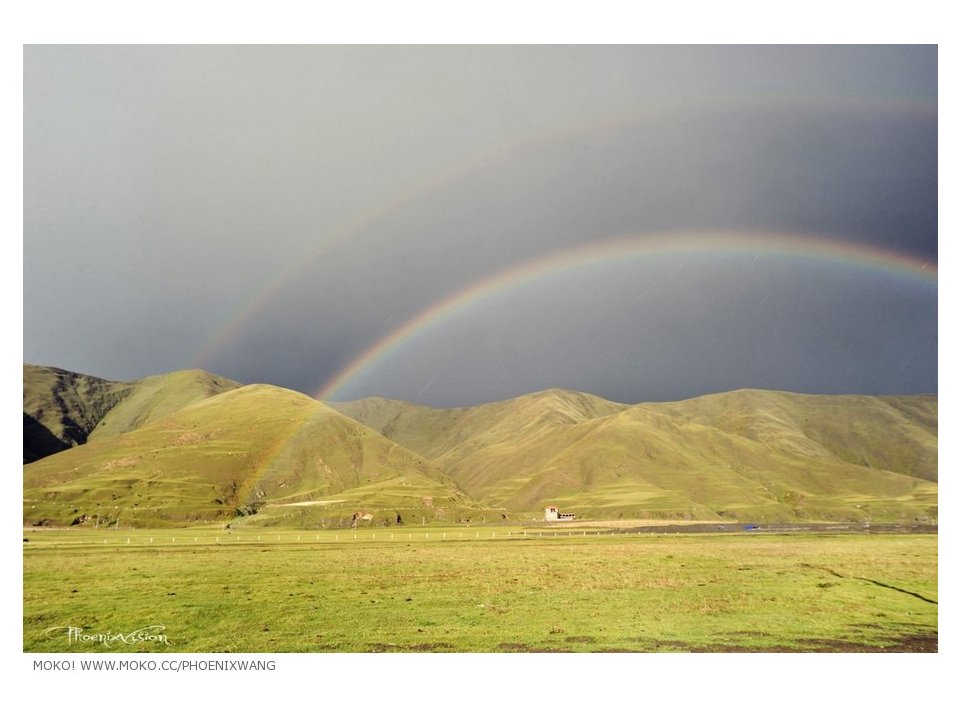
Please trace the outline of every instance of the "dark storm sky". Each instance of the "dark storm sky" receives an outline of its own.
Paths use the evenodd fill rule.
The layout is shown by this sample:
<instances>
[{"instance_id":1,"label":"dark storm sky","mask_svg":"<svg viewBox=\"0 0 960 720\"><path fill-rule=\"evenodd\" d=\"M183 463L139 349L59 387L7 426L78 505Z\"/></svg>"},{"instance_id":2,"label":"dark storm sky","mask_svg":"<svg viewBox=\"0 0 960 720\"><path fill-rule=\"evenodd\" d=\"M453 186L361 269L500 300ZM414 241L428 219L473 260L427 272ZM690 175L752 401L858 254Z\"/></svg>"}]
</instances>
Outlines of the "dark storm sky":
<instances>
[{"instance_id":1,"label":"dark storm sky","mask_svg":"<svg viewBox=\"0 0 960 720\"><path fill-rule=\"evenodd\" d=\"M937 48L930 46L575 47L357 46L159 47L27 46L24 56L24 360L123 380L195 366L245 382L268 382L314 394L377 343L429 308L500 272L566 250L599 246L613 238L662 238L685 233L822 238L937 263ZM522 282L436 324L343 385L334 400L377 394L441 405L471 404L556 386L583 390L621 401L672 399L747 386L814 392L912 393L937 391L937 286L893 271L777 255L716 253L662 255L573 269Z\"/></svg>"}]
</instances>

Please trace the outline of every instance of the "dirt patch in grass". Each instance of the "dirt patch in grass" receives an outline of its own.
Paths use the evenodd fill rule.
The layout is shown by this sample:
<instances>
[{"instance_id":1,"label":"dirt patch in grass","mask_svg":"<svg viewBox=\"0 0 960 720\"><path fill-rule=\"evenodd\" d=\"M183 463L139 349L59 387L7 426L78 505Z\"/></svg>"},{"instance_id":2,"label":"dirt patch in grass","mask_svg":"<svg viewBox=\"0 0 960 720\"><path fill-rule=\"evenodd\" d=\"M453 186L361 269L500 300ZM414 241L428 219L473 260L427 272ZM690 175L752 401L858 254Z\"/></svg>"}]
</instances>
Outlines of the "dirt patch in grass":
<instances>
[{"instance_id":1,"label":"dirt patch in grass","mask_svg":"<svg viewBox=\"0 0 960 720\"><path fill-rule=\"evenodd\" d=\"M886 637L879 639L882 645L878 645L840 639L799 639L796 646L747 647L723 644L699 646L691 646L687 648L689 652L698 653L808 653L812 652L823 653L938 653L938 632Z\"/></svg>"},{"instance_id":2,"label":"dirt patch in grass","mask_svg":"<svg viewBox=\"0 0 960 720\"><path fill-rule=\"evenodd\" d=\"M447 650L453 650L454 646L450 643L446 642L427 642L408 645L403 645L391 643L376 643L368 645L368 652L429 652Z\"/></svg>"},{"instance_id":3,"label":"dirt patch in grass","mask_svg":"<svg viewBox=\"0 0 960 720\"><path fill-rule=\"evenodd\" d=\"M922 633L918 634L882 638L883 645L873 645L841 640L804 640L799 642L810 647L810 651L819 652L894 653L938 652L938 633Z\"/></svg>"},{"instance_id":4,"label":"dirt patch in grass","mask_svg":"<svg viewBox=\"0 0 960 720\"><path fill-rule=\"evenodd\" d=\"M532 651L531 646L521 643L502 643L498 645L498 650L505 652L528 652Z\"/></svg>"},{"instance_id":5,"label":"dirt patch in grass","mask_svg":"<svg viewBox=\"0 0 960 720\"><path fill-rule=\"evenodd\" d=\"M398 645L390 643L375 643L373 644L368 644L368 652L376 653L387 652L401 652L402 648Z\"/></svg>"},{"instance_id":6,"label":"dirt patch in grass","mask_svg":"<svg viewBox=\"0 0 960 720\"><path fill-rule=\"evenodd\" d=\"M566 653L571 651L569 649L533 646L522 643L502 643L497 646L499 652L545 653Z\"/></svg>"},{"instance_id":7,"label":"dirt patch in grass","mask_svg":"<svg viewBox=\"0 0 960 720\"><path fill-rule=\"evenodd\" d=\"M672 648L682 650L690 650L691 646L687 643L681 641L665 640L653 640L652 645L656 648ZM636 639L640 642L649 642L642 639Z\"/></svg>"}]
</instances>

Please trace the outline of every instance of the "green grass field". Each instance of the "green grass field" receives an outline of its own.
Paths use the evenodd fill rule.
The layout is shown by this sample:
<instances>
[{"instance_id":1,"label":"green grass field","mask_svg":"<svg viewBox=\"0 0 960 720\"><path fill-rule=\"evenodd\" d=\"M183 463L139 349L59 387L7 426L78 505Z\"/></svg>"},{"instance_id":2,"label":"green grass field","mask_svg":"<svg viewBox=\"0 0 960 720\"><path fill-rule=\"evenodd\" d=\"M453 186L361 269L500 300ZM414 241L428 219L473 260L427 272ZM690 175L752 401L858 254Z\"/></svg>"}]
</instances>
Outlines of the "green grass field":
<instances>
[{"instance_id":1,"label":"green grass field","mask_svg":"<svg viewBox=\"0 0 960 720\"><path fill-rule=\"evenodd\" d=\"M219 528L125 531L80 529L24 531L24 650L29 652L162 651L185 652L482 652L891 651L937 651L937 535L584 535L579 529L564 537L540 536L537 530L489 526L303 531L253 529L227 532ZM148 638L164 635L169 645L151 638L130 645L114 638L109 647L94 636L125 634L152 626L164 626L145 633ZM83 637L69 636L68 627L81 628Z\"/></svg>"}]
</instances>

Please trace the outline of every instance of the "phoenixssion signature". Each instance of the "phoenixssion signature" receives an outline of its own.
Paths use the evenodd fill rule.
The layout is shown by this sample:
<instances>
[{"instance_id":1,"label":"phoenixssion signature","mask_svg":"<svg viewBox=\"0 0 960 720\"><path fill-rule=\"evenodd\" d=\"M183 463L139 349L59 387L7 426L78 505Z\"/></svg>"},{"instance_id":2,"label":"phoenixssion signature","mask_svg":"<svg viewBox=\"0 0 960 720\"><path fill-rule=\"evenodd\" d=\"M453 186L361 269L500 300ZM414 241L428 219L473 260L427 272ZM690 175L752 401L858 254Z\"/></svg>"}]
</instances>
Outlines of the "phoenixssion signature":
<instances>
[{"instance_id":1,"label":"phoenixssion signature","mask_svg":"<svg viewBox=\"0 0 960 720\"><path fill-rule=\"evenodd\" d=\"M44 632L44 636L50 638L61 636L66 636L68 644L81 643L99 643L109 648L114 644L136 645L143 643L157 643L169 646L168 637L162 632L166 629L164 625L151 625L126 633L116 632L100 633L88 632L83 628L71 626L60 626L49 628Z\"/></svg>"}]
</instances>

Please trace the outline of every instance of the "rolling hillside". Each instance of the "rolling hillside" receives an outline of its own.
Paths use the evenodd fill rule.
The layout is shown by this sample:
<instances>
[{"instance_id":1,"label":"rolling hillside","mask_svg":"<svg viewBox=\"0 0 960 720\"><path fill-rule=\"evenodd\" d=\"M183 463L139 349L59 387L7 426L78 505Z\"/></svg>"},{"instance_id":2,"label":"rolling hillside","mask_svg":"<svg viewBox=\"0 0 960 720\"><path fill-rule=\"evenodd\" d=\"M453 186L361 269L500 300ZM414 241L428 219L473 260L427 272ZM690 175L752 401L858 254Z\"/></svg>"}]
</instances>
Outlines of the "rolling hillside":
<instances>
[{"instance_id":1,"label":"rolling hillside","mask_svg":"<svg viewBox=\"0 0 960 720\"><path fill-rule=\"evenodd\" d=\"M649 403L631 407L592 403L579 412L570 412L572 392L548 391L507 401L509 416L501 415L502 403L462 410L432 410L377 399L338 404L339 410L366 422L401 443L415 444L425 456L441 465L469 494L482 502L534 513L550 502L585 516L773 520L820 519L932 521L937 515L937 402L934 396L883 398L848 396L811 396L780 392L744 390L673 403Z\"/></svg>"},{"instance_id":2,"label":"rolling hillside","mask_svg":"<svg viewBox=\"0 0 960 720\"><path fill-rule=\"evenodd\" d=\"M325 405L299 393L265 385L245 386L195 369L121 383L50 368L24 365L24 460L24 515L30 524L123 523L146 526L217 521L309 527L345 525L355 513L370 514L369 522L455 522L504 513L537 518L548 503L590 519L639 518L764 521L819 520L937 522L937 396L886 397L809 395L744 389L677 402L624 405L584 393L554 389L471 408L436 409L380 398Z\"/></svg>"},{"instance_id":3,"label":"rolling hillside","mask_svg":"<svg viewBox=\"0 0 960 720\"><path fill-rule=\"evenodd\" d=\"M199 370L185 370L141 379L130 384L130 392L105 415L90 434L90 441L114 436L136 429L167 416L192 404L241 387L240 383Z\"/></svg>"},{"instance_id":4,"label":"rolling hillside","mask_svg":"<svg viewBox=\"0 0 960 720\"><path fill-rule=\"evenodd\" d=\"M252 384L202 400L128 432L104 438L37 461L24 467L24 521L29 524L68 524L82 522L152 526L228 520L250 523L313 525L348 523L354 512L370 512L372 522L394 522L399 512L408 522L439 519L457 521L476 512L477 506L468 500L447 475L417 455L305 395L270 386Z\"/></svg>"},{"instance_id":5,"label":"rolling hillside","mask_svg":"<svg viewBox=\"0 0 960 720\"><path fill-rule=\"evenodd\" d=\"M118 382L58 369L24 363L24 462L32 462L46 456L98 438L114 436L142 426L198 401L226 391L240 387L239 383L198 370L188 370L144 378L131 382Z\"/></svg>"},{"instance_id":6,"label":"rolling hillside","mask_svg":"<svg viewBox=\"0 0 960 720\"><path fill-rule=\"evenodd\" d=\"M864 467L894 472L937 482L937 464L938 400L936 396L883 397L842 395L830 396L751 390L704 396L679 403L664 403L657 406L661 411L753 440L795 455L828 458Z\"/></svg>"},{"instance_id":7,"label":"rolling hillside","mask_svg":"<svg viewBox=\"0 0 960 720\"><path fill-rule=\"evenodd\" d=\"M386 437L440 463L450 470L454 470L459 462L477 451L521 438L525 441L544 435L550 436L557 431L585 421L617 413L629 407L585 393L552 389L502 401L468 408L436 409L384 398L368 398L348 403L329 403L332 407L380 432Z\"/></svg>"}]
</instances>

